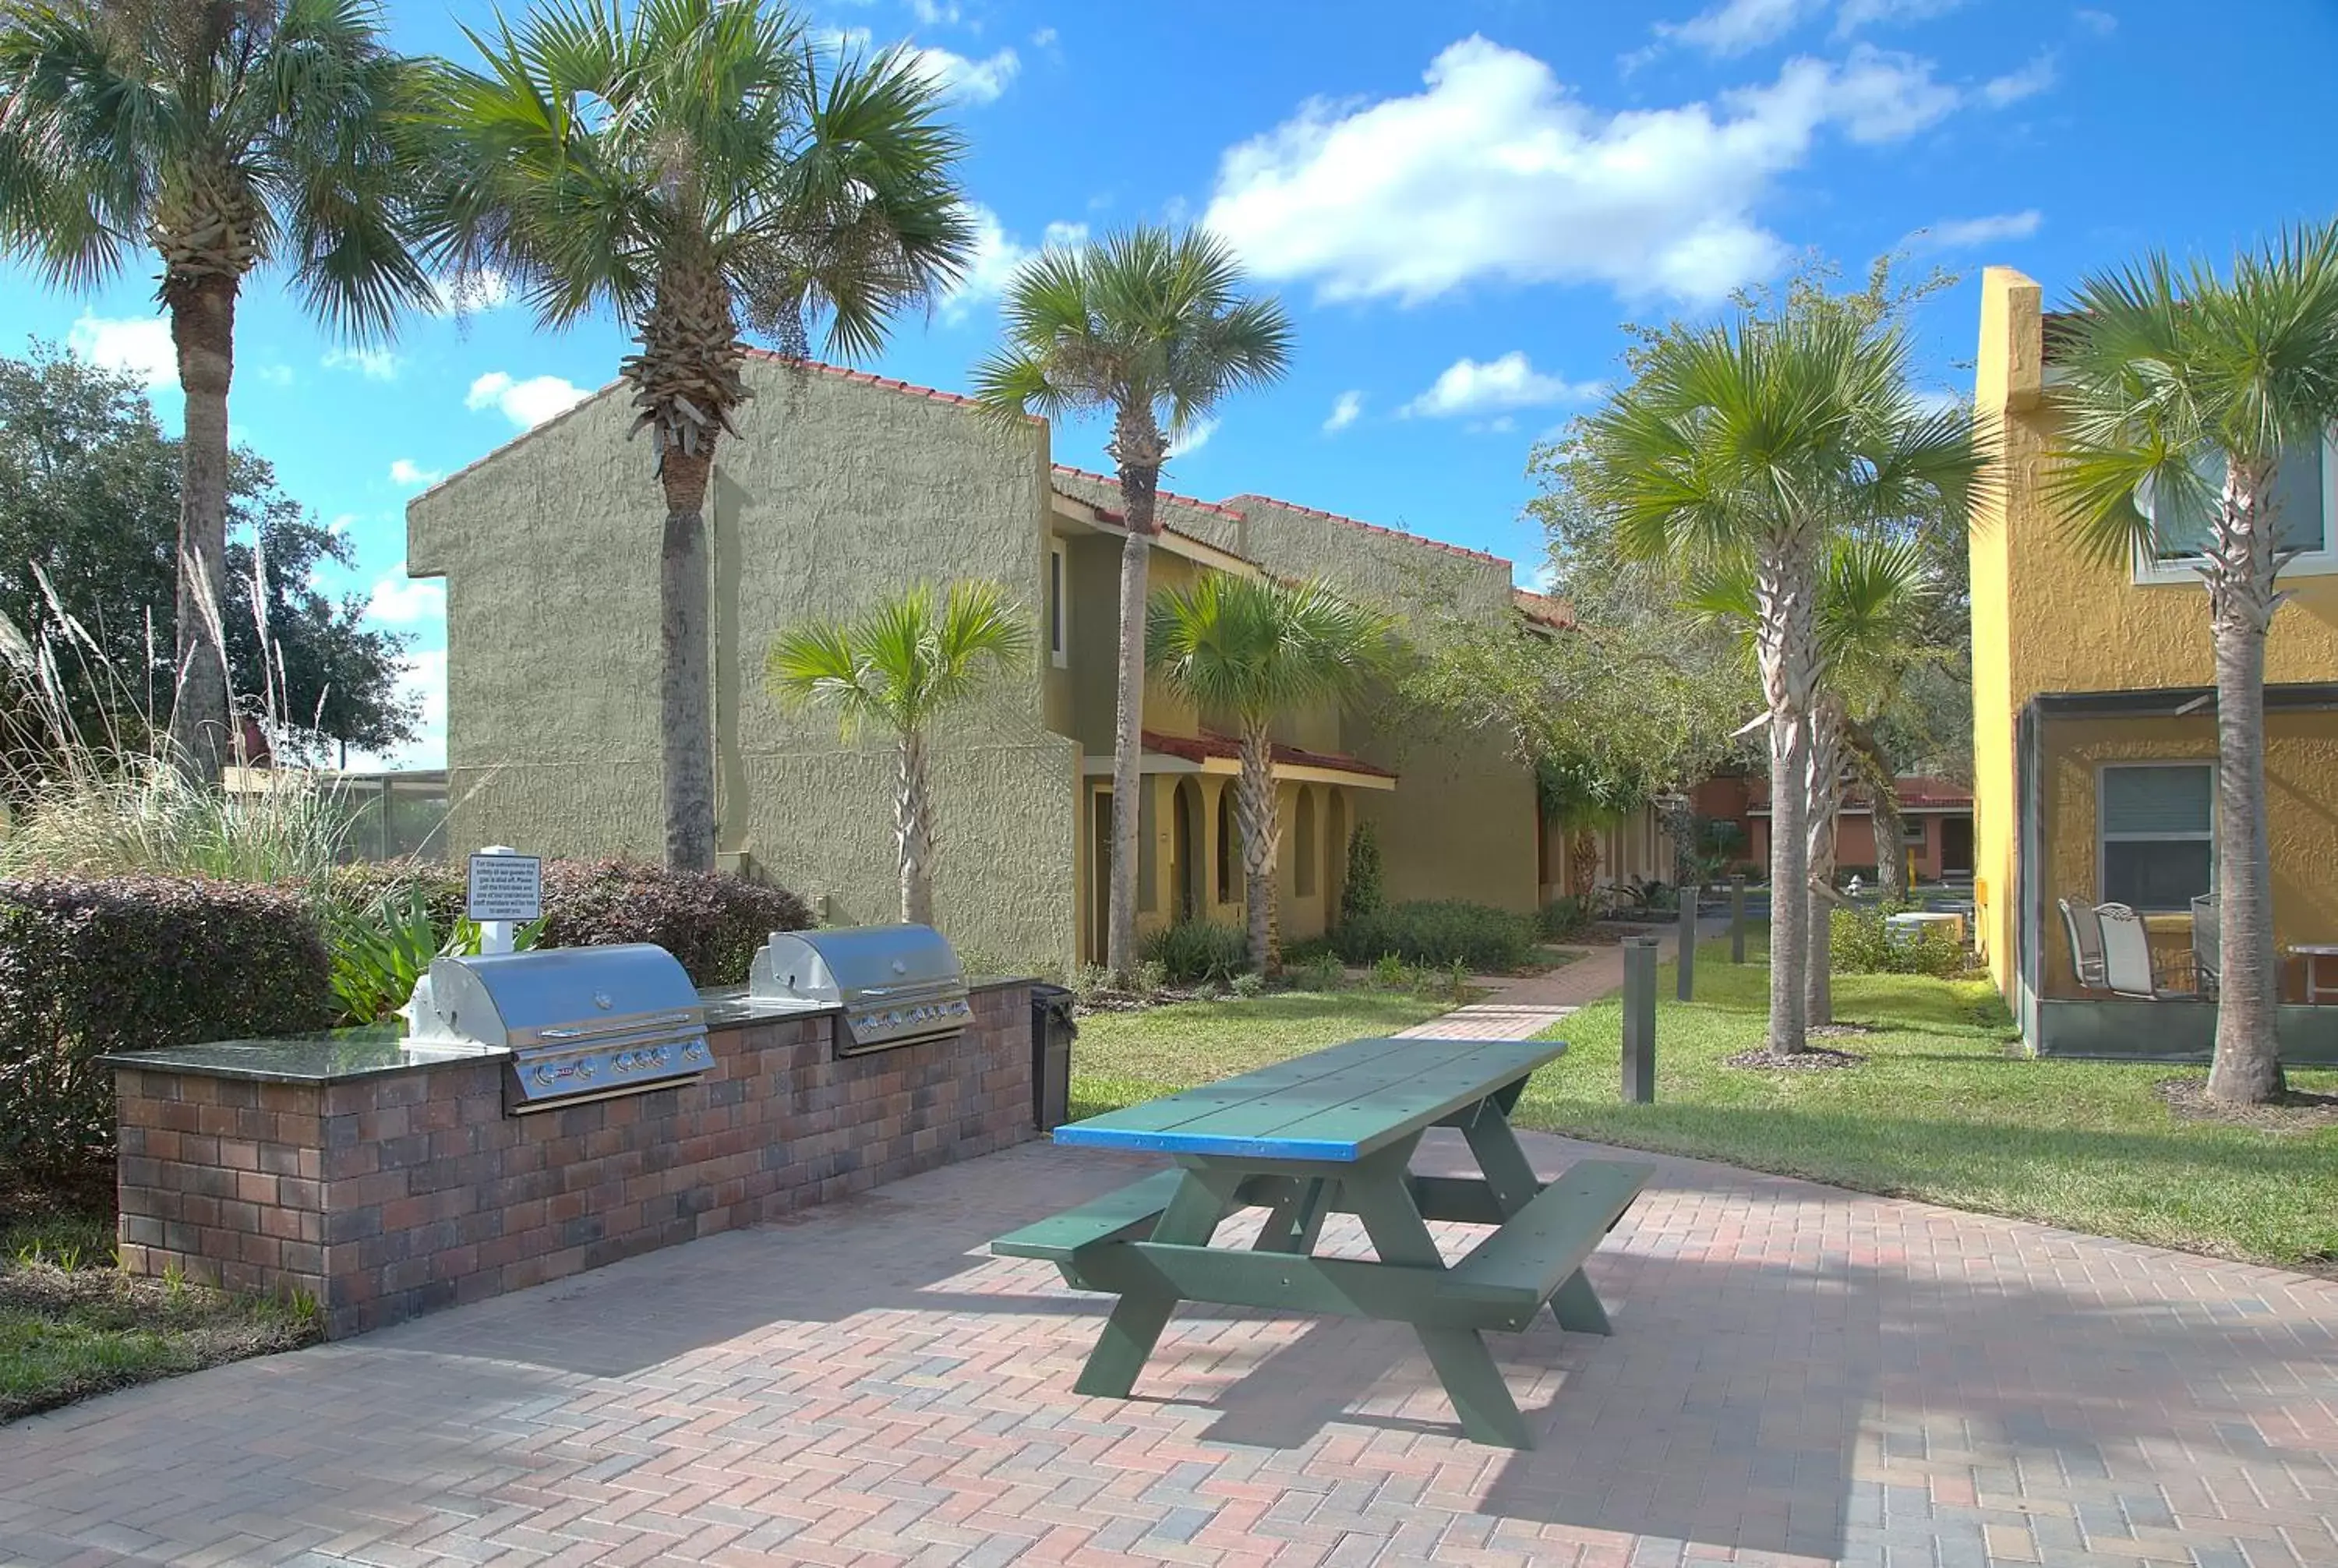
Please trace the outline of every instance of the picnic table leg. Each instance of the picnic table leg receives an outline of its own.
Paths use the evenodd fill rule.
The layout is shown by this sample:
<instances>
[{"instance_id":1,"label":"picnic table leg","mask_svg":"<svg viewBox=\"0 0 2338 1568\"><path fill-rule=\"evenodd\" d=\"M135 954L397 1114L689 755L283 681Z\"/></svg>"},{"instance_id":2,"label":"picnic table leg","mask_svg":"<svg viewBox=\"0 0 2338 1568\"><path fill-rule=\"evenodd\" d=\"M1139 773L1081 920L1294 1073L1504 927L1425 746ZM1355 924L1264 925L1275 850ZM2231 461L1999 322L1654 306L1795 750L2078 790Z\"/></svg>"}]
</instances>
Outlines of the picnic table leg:
<instances>
[{"instance_id":1,"label":"picnic table leg","mask_svg":"<svg viewBox=\"0 0 2338 1568\"><path fill-rule=\"evenodd\" d=\"M1551 1300L1552 1310L1561 1327L1572 1331L1607 1335L1613 1332L1611 1324L1586 1274L1579 1268L1564 1280Z\"/></svg>"},{"instance_id":2,"label":"picnic table leg","mask_svg":"<svg viewBox=\"0 0 2338 1568\"><path fill-rule=\"evenodd\" d=\"M1081 1396L1127 1398L1179 1298L1172 1293L1124 1293L1112 1309L1097 1342L1074 1387ZM1238 1183L1235 1176L1189 1169L1154 1228L1150 1240L1171 1244L1206 1246L1227 1209Z\"/></svg>"},{"instance_id":3,"label":"picnic table leg","mask_svg":"<svg viewBox=\"0 0 2338 1568\"><path fill-rule=\"evenodd\" d=\"M1499 1105L1488 1100L1463 1129L1505 1218L1515 1213L1542 1188ZM1550 1301L1551 1312L1563 1329L1604 1335L1612 1334L1612 1326L1586 1275L1578 1269L1564 1281Z\"/></svg>"},{"instance_id":4,"label":"picnic table leg","mask_svg":"<svg viewBox=\"0 0 2338 1568\"><path fill-rule=\"evenodd\" d=\"M1415 1325L1415 1330L1468 1436L1477 1442L1518 1449L1532 1448L1532 1436L1479 1333L1474 1329ZM1347 1196L1383 1263L1443 1269L1444 1262L1404 1181L1413 1142L1410 1140L1358 1165L1357 1175L1345 1182Z\"/></svg>"},{"instance_id":5,"label":"picnic table leg","mask_svg":"<svg viewBox=\"0 0 2338 1568\"><path fill-rule=\"evenodd\" d=\"M1311 1253L1336 1191L1334 1182L1320 1178L1294 1181L1274 1200L1252 1250L1303 1255Z\"/></svg>"}]
</instances>

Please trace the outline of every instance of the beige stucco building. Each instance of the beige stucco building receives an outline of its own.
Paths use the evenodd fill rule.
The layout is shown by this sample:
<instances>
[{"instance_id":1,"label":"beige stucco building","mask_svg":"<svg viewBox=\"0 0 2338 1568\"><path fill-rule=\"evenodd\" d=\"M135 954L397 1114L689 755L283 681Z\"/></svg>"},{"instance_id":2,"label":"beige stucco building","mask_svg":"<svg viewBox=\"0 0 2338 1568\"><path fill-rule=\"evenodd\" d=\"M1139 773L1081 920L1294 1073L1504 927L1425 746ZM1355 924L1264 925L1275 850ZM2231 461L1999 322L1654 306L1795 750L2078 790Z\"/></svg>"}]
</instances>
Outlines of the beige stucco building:
<instances>
[{"instance_id":1,"label":"beige stucco building","mask_svg":"<svg viewBox=\"0 0 2338 1568\"><path fill-rule=\"evenodd\" d=\"M1003 432L961 397L830 367L797 368L760 354L745 368L755 399L721 456L710 499L718 847L727 863L800 891L835 921L891 918L895 896L890 749L879 737L845 747L826 715L785 715L762 688L763 654L777 630L810 617L846 616L918 581L997 578L1037 616L1040 634L1031 667L937 740L937 922L981 958L1068 967L1101 952L1122 526L1112 479L1053 465L1044 423ZM503 842L553 855L658 853L657 564L662 501L623 395L609 387L421 495L408 505L408 572L445 580L447 602L450 799L456 843ZM1371 706L1296 716L1282 732L1282 929L1292 937L1319 933L1337 908L1350 832L1374 824L1390 899L1458 897L1529 911L1561 880L1548 862L1564 836L1542 831L1533 777L1494 736L1393 722ZM1258 495L1213 505L1164 493L1153 583L1174 586L1207 571L1324 577L1344 593L1396 609L1430 602L1557 628L1560 607L1514 589L1508 561ZM1230 838L1234 751L1221 729L1155 691L1147 699L1140 906L1147 929L1190 913L1239 922L1243 872Z\"/></svg>"}]
</instances>

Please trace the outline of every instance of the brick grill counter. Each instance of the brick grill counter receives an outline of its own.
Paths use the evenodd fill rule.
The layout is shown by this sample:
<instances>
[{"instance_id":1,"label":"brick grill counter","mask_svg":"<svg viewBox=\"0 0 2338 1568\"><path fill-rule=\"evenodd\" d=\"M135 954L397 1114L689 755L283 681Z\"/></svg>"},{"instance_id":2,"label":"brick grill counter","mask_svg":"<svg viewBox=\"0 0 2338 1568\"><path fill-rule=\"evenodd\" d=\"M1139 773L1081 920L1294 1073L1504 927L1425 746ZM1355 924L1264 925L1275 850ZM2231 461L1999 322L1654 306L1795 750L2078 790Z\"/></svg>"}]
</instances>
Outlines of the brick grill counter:
<instances>
[{"instance_id":1,"label":"brick grill counter","mask_svg":"<svg viewBox=\"0 0 2338 1568\"><path fill-rule=\"evenodd\" d=\"M1013 980L974 987L974 1024L960 1039L838 1059L832 1047L833 1012L742 1022L710 1009L711 1072L677 1087L514 1118L504 1113L501 1056L411 1061L390 1036L243 1043L118 1056L120 1252L129 1271L157 1276L174 1267L193 1281L280 1297L304 1290L320 1303L329 1336L357 1334L447 1305L474 1301L871 1188L925 1169L991 1152L1034 1135L1028 983Z\"/></svg>"}]
</instances>

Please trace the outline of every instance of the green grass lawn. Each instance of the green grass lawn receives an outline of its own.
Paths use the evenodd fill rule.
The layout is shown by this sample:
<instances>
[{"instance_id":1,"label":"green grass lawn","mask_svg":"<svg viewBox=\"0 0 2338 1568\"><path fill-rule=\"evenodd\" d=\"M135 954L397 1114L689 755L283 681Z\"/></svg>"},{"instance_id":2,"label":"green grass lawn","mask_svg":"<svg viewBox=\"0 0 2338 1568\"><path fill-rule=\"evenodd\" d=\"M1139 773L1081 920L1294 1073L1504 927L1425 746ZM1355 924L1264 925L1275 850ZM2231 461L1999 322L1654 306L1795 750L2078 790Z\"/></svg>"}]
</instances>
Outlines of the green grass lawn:
<instances>
[{"instance_id":1,"label":"green grass lawn","mask_svg":"<svg viewBox=\"0 0 2338 1568\"><path fill-rule=\"evenodd\" d=\"M314 1307L257 1301L165 1280L133 1279L114 1269L111 1217L86 1200L55 1201L35 1190L0 1181L0 1423L117 1387L306 1344L318 1337Z\"/></svg>"},{"instance_id":2,"label":"green grass lawn","mask_svg":"<svg viewBox=\"0 0 2338 1568\"><path fill-rule=\"evenodd\" d=\"M1076 1119L1247 1071L1353 1038L1390 1034L1446 1012L1452 1004L1401 993L1354 989L1333 992L1282 991L1253 997L1184 1003L1125 1013L1096 1013L1082 1016L1072 1053L1071 1113Z\"/></svg>"},{"instance_id":3,"label":"green grass lawn","mask_svg":"<svg viewBox=\"0 0 2338 1568\"><path fill-rule=\"evenodd\" d=\"M1991 985L1911 976L1847 975L1836 978L1837 1018L1881 1026L1879 1034L1822 1042L1870 1058L1852 1070L1780 1073L1726 1068L1721 1059L1760 1045L1765 1034L1766 972L1755 954L1743 968L1727 964L1725 943L1700 946L1695 1004L1673 1004L1670 965L1659 981L1657 1103L1619 1104L1620 1010L1613 1001L1585 1009L1549 1033L1570 1043L1568 1055L1534 1078L1516 1116L1521 1124L1606 1142L1665 1152L2204 1253L2326 1272L2338 1263L2338 1128L2274 1132L2175 1118L2156 1091L2161 1081L2205 1070L2160 1064L2031 1060L2008 1054L2013 1033ZM2293 1072L2294 1088L2338 1093L2338 1071Z\"/></svg>"}]
</instances>

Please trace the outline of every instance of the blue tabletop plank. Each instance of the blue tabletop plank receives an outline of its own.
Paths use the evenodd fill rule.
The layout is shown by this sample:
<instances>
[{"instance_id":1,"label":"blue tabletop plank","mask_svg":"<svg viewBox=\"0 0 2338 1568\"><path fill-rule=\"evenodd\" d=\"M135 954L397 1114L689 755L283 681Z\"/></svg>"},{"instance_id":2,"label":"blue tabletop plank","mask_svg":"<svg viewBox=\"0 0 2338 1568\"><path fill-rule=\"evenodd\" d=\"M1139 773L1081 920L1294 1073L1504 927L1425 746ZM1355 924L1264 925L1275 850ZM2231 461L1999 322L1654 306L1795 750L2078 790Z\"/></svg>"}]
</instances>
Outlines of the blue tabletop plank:
<instances>
[{"instance_id":1,"label":"blue tabletop plank","mask_svg":"<svg viewBox=\"0 0 2338 1568\"><path fill-rule=\"evenodd\" d=\"M1065 1145L1203 1156L1353 1163L1518 1081L1566 1051L1563 1043L1383 1038L1355 1041L1185 1092L1059 1127L1052 1136Z\"/></svg>"}]
</instances>

